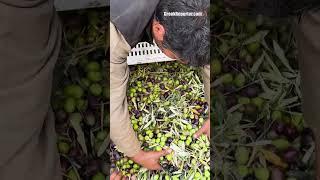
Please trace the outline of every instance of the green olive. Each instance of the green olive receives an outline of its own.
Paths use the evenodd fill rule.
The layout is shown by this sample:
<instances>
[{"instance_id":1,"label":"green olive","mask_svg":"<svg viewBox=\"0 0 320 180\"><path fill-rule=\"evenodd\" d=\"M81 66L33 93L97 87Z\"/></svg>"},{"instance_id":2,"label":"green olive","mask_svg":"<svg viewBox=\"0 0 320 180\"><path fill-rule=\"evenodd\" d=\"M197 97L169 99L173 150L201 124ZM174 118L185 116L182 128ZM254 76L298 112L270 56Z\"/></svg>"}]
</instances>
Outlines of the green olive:
<instances>
[{"instance_id":1,"label":"green olive","mask_svg":"<svg viewBox=\"0 0 320 180\"><path fill-rule=\"evenodd\" d=\"M87 73L87 77L90 81L94 82L98 82L102 80L102 76L101 72L97 72L91 71Z\"/></svg>"},{"instance_id":2,"label":"green olive","mask_svg":"<svg viewBox=\"0 0 320 180\"><path fill-rule=\"evenodd\" d=\"M250 98L246 97L239 97L238 99L238 103L243 105L250 104L251 101Z\"/></svg>"},{"instance_id":3,"label":"green olive","mask_svg":"<svg viewBox=\"0 0 320 180\"><path fill-rule=\"evenodd\" d=\"M247 49L250 54L252 55L256 54L257 50L260 48L260 43L258 42L252 42L254 43L249 43L251 44L247 45Z\"/></svg>"},{"instance_id":4,"label":"green olive","mask_svg":"<svg viewBox=\"0 0 320 180\"><path fill-rule=\"evenodd\" d=\"M225 73L222 77L222 81L224 84L228 84L232 83L233 79L233 78L232 74L228 73L226 75Z\"/></svg>"},{"instance_id":5,"label":"green olive","mask_svg":"<svg viewBox=\"0 0 320 180\"><path fill-rule=\"evenodd\" d=\"M266 168L255 168L254 171L255 177L259 180L268 180L270 175L270 173L268 169Z\"/></svg>"},{"instance_id":6,"label":"green olive","mask_svg":"<svg viewBox=\"0 0 320 180\"><path fill-rule=\"evenodd\" d=\"M105 180L106 178L104 174L100 172L97 173L93 176L91 180Z\"/></svg>"},{"instance_id":7,"label":"green olive","mask_svg":"<svg viewBox=\"0 0 320 180\"><path fill-rule=\"evenodd\" d=\"M239 74L237 74L234 80L234 83L236 87L240 87L239 88L244 86L246 82L246 80L245 76L241 73Z\"/></svg>"},{"instance_id":8,"label":"green olive","mask_svg":"<svg viewBox=\"0 0 320 180\"><path fill-rule=\"evenodd\" d=\"M247 166L241 165L239 166L238 167L238 174L242 177L246 177L249 173L249 168Z\"/></svg>"},{"instance_id":9,"label":"green olive","mask_svg":"<svg viewBox=\"0 0 320 180\"><path fill-rule=\"evenodd\" d=\"M89 61L85 68L86 73L87 72L92 71L100 71L101 67L99 63L94 61L91 61L90 63Z\"/></svg>"},{"instance_id":10,"label":"green olive","mask_svg":"<svg viewBox=\"0 0 320 180\"><path fill-rule=\"evenodd\" d=\"M73 168L69 170L67 174L68 180L78 180L78 177L76 173Z\"/></svg>"},{"instance_id":11,"label":"green olive","mask_svg":"<svg viewBox=\"0 0 320 180\"><path fill-rule=\"evenodd\" d=\"M165 142L161 141L160 144L161 147L164 147L165 146Z\"/></svg>"},{"instance_id":12,"label":"green olive","mask_svg":"<svg viewBox=\"0 0 320 180\"><path fill-rule=\"evenodd\" d=\"M69 143L65 142L59 142L58 145L59 152L62 154L68 154L70 149L70 147Z\"/></svg>"},{"instance_id":13,"label":"green olive","mask_svg":"<svg viewBox=\"0 0 320 180\"><path fill-rule=\"evenodd\" d=\"M165 156L168 161L172 161L173 157L173 155L171 154L169 154Z\"/></svg>"},{"instance_id":14,"label":"green olive","mask_svg":"<svg viewBox=\"0 0 320 180\"><path fill-rule=\"evenodd\" d=\"M108 136L108 132L105 130L101 130L103 131L99 131L96 136L98 140L102 141L106 139L105 138Z\"/></svg>"},{"instance_id":15,"label":"green olive","mask_svg":"<svg viewBox=\"0 0 320 180\"><path fill-rule=\"evenodd\" d=\"M64 109L65 111L69 113L71 113L75 111L76 107L76 102L74 98L67 98L66 100L65 98Z\"/></svg>"},{"instance_id":16,"label":"green olive","mask_svg":"<svg viewBox=\"0 0 320 180\"><path fill-rule=\"evenodd\" d=\"M95 96L100 96L102 92L102 86L100 84L96 83L95 83L91 85L90 88L89 87L91 93Z\"/></svg>"},{"instance_id":17,"label":"green olive","mask_svg":"<svg viewBox=\"0 0 320 180\"><path fill-rule=\"evenodd\" d=\"M248 149L245 147L239 147L236 149L235 156L236 160L239 165L243 165L247 163L249 159L249 153L250 153Z\"/></svg>"}]
</instances>

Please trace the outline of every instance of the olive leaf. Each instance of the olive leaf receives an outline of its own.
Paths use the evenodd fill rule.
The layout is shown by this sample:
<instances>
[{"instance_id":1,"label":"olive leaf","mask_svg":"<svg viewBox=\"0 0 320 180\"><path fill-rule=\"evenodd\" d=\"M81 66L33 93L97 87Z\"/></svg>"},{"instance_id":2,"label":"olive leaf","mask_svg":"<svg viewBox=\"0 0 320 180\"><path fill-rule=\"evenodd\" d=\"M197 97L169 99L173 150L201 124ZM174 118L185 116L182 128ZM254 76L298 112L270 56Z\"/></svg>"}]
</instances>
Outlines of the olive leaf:
<instances>
[{"instance_id":1,"label":"olive leaf","mask_svg":"<svg viewBox=\"0 0 320 180\"><path fill-rule=\"evenodd\" d=\"M250 143L246 144L246 146L262 146L272 144L272 141L270 140L259 140L261 141L257 141Z\"/></svg>"},{"instance_id":2,"label":"olive leaf","mask_svg":"<svg viewBox=\"0 0 320 180\"><path fill-rule=\"evenodd\" d=\"M283 168L287 168L288 166L279 156L272 152L268 150L263 149L259 150L262 152L266 160L275 165Z\"/></svg>"},{"instance_id":3,"label":"olive leaf","mask_svg":"<svg viewBox=\"0 0 320 180\"><path fill-rule=\"evenodd\" d=\"M296 93L300 99L302 98L301 87L300 88L301 82L301 78L300 73L299 73L296 78L295 83L294 81L295 91Z\"/></svg>"},{"instance_id":4,"label":"olive leaf","mask_svg":"<svg viewBox=\"0 0 320 180\"><path fill-rule=\"evenodd\" d=\"M273 71L274 75L275 73L277 77L282 77L280 70L278 68L268 54L264 51L263 54L264 52L267 61L271 67Z\"/></svg>"},{"instance_id":5,"label":"olive leaf","mask_svg":"<svg viewBox=\"0 0 320 180\"><path fill-rule=\"evenodd\" d=\"M310 172L295 170L294 171L292 170L288 171L287 174L288 176L301 180L299 179L304 179L308 180L310 179L314 179L314 177L311 173L310 175Z\"/></svg>"},{"instance_id":6,"label":"olive leaf","mask_svg":"<svg viewBox=\"0 0 320 180\"><path fill-rule=\"evenodd\" d=\"M257 72L264 59L265 55L264 52L260 57L253 65L250 71L252 74L258 73Z\"/></svg>"},{"instance_id":7,"label":"olive leaf","mask_svg":"<svg viewBox=\"0 0 320 180\"><path fill-rule=\"evenodd\" d=\"M289 105L298 101L299 99L299 97L297 96L289 98L285 99L282 99L280 102L279 107L285 107Z\"/></svg>"},{"instance_id":8,"label":"olive leaf","mask_svg":"<svg viewBox=\"0 0 320 180\"><path fill-rule=\"evenodd\" d=\"M86 145L85 138L83 130L81 126L81 121L80 121L76 119L71 119L70 122L71 126L76 132L77 136L77 140L80 145L82 149L85 154L88 154Z\"/></svg>"},{"instance_id":9,"label":"olive leaf","mask_svg":"<svg viewBox=\"0 0 320 180\"><path fill-rule=\"evenodd\" d=\"M294 72L294 71L290 65L288 59L287 59L283 50L275 40L273 40L273 43L274 51L277 56L281 61L283 64L290 72Z\"/></svg>"},{"instance_id":10,"label":"olive leaf","mask_svg":"<svg viewBox=\"0 0 320 180\"><path fill-rule=\"evenodd\" d=\"M183 149L185 148L180 147L177 145L173 143L171 143L170 148L171 149L174 151L175 155L182 157L190 156L188 155L190 154Z\"/></svg>"},{"instance_id":11,"label":"olive leaf","mask_svg":"<svg viewBox=\"0 0 320 180\"><path fill-rule=\"evenodd\" d=\"M97 155L99 158L102 154L103 155L104 152L106 152L106 150L109 146L110 140L110 135L108 135L104 140L102 144L101 144L97 153Z\"/></svg>"},{"instance_id":12,"label":"olive leaf","mask_svg":"<svg viewBox=\"0 0 320 180\"><path fill-rule=\"evenodd\" d=\"M244 41L243 45L247 45L251 43L258 42L264 39L265 37L269 32L268 30L263 30L265 31L260 31L256 33L256 34Z\"/></svg>"},{"instance_id":13,"label":"olive leaf","mask_svg":"<svg viewBox=\"0 0 320 180\"><path fill-rule=\"evenodd\" d=\"M307 163L312 156L313 153L315 149L315 145L316 144L312 143L311 147L307 150L302 159L302 161L304 164L308 164Z\"/></svg>"}]
</instances>

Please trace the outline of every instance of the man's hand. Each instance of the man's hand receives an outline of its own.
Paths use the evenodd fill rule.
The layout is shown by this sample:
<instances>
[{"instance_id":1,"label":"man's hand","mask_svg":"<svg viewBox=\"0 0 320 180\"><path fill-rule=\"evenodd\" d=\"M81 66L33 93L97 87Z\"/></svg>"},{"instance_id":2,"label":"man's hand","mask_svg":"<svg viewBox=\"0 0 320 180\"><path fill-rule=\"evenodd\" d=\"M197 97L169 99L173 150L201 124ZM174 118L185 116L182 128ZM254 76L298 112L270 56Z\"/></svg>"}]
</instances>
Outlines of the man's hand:
<instances>
[{"instance_id":1,"label":"man's hand","mask_svg":"<svg viewBox=\"0 0 320 180\"><path fill-rule=\"evenodd\" d=\"M207 135L207 136L210 140L210 119L208 119L198 131L194 134L194 138L198 138L199 136L203 134Z\"/></svg>"},{"instance_id":2,"label":"man's hand","mask_svg":"<svg viewBox=\"0 0 320 180\"><path fill-rule=\"evenodd\" d=\"M137 180L136 176L131 176L130 178L122 175L122 173L117 171L115 171L111 173L110 180L130 180L128 179L133 180Z\"/></svg>"},{"instance_id":3,"label":"man's hand","mask_svg":"<svg viewBox=\"0 0 320 180\"><path fill-rule=\"evenodd\" d=\"M162 169L159 163L160 156L161 157L171 153L171 150L164 150L157 152L158 151L153 151L147 152L142 150L138 152L138 154L133 157L131 157L132 160L144 167L150 170L160 170Z\"/></svg>"},{"instance_id":4,"label":"man's hand","mask_svg":"<svg viewBox=\"0 0 320 180\"><path fill-rule=\"evenodd\" d=\"M110 180L126 180L126 178L122 176L122 173L120 172L115 171L113 172L112 173L110 177Z\"/></svg>"}]
</instances>

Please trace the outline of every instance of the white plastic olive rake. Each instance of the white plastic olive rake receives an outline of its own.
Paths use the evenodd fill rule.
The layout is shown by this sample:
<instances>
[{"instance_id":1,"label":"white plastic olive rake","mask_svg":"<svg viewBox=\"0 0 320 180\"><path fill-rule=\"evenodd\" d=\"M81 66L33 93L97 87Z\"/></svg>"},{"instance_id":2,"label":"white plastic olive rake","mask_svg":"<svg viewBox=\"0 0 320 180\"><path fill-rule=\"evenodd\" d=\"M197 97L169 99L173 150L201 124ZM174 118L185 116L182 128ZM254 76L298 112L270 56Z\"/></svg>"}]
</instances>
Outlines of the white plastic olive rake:
<instances>
[{"instance_id":1,"label":"white plastic olive rake","mask_svg":"<svg viewBox=\"0 0 320 180\"><path fill-rule=\"evenodd\" d=\"M158 47L157 45L148 43L149 42L140 42L133 48L132 49L127 58L127 61L128 65L132 65L149 63L160 62L168 61L172 61L174 60L168 57L163 53L161 51Z\"/></svg>"}]
</instances>

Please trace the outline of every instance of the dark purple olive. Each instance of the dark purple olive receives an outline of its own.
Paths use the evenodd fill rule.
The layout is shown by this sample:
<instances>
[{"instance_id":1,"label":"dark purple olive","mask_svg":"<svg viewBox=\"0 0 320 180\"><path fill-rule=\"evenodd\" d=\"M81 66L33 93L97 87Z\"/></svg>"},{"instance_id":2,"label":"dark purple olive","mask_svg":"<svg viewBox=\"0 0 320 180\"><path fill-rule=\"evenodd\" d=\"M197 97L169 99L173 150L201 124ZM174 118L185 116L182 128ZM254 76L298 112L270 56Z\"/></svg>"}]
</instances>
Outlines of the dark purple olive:
<instances>
[{"instance_id":1,"label":"dark purple olive","mask_svg":"<svg viewBox=\"0 0 320 180\"><path fill-rule=\"evenodd\" d=\"M134 110L134 112L135 118L139 118L141 116L141 112L138 110Z\"/></svg>"},{"instance_id":2,"label":"dark purple olive","mask_svg":"<svg viewBox=\"0 0 320 180\"><path fill-rule=\"evenodd\" d=\"M185 162L184 167L185 171L186 170L190 169L187 162L186 164Z\"/></svg>"},{"instance_id":3,"label":"dark purple olive","mask_svg":"<svg viewBox=\"0 0 320 180\"><path fill-rule=\"evenodd\" d=\"M204 109L207 109L208 107L208 103L206 101L204 104Z\"/></svg>"},{"instance_id":4,"label":"dark purple olive","mask_svg":"<svg viewBox=\"0 0 320 180\"><path fill-rule=\"evenodd\" d=\"M70 165L69 161L68 161L64 158L60 158L60 162L61 168L63 172L66 172Z\"/></svg>"},{"instance_id":5,"label":"dark purple olive","mask_svg":"<svg viewBox=\"0 0 320 180\"><path fill-rule=\"evenodd\" d=\"M164 95L165 99L166 98L169 96L169 92L165 92Z\"/></svg>"},{"instance_id":6,"label":"dark purple olive","mask_svg":"<svg viewBox=\"0 0 320 180\"><path fill-rule=\"evenodd\" d=\"M284 135L288 138L288 140L292 141L297 138L299 134L296 128L292 126L288 125L285 127Z\"/></svg>"},{"instance_id":7,"label":"dark purple olive","mask_svg":"<svg viewBox=\"0 0 320 180\"><path fill-rule=\"evenodd\" d=\"M169 143L170 144L173 140L174 139L170 137L167 139L167 143Z\"/></svg>"},{"instance_id":8,"label":"dark purple olive","mask_svg":"<svg viewBox=\"0 0 320 180\"><path fill-rule=\"evenodd\" d=\"M162 114L158 114L157 117L157 119L163 119L164 115Z\"/></svg>"},{"instance_id":9,"label":"dark purple olive","mask_svg":"<svg viewBox=\"0 0 320 180\"><path fill-rule=\"evenodd\" d=\"M161 163L161 167L165 170L169 167L169 164L165 163L163 163L162 165Z\"/></svg>"},{"instance_id":10,"label":"dark purple olive","mask_svg":"<svg viewBox=\"0 0 320 180\"><path fill-rule=\"evenodd\" d=\"M198 119L194 119L192 122L192 123L196 128L199 124L199 120Z\"/></svg>"},{"instance_id":11,"label":"dark purple olive","mask_svg":"<svg viewBox=\"0 0 320 180\"><path fill-rule=\"evenodd\" d=\"M69 156L73 158L76 158L81 156L82 155L81 150L77 147L73 147L69 152Z\"/></svg>"},{"instance_id":12,"label":"dark purple olive","mask_svg":"<svg viewBox=\"0 0 320 180\"><path fill-rule=\"evenodd\" d=\"M280 168L276 167L273 167L272 170L271 180L285 180L285 176L283 172Z\"/></svg>"},{"instance_id":13,"label":"dark purple olive","mask_svg":"<svg viewBox=\"0 0 320 180\"><path fill-rule=\"evenodd\" d=\"M258 85L252 85L248 87L246 87L246 88L242 90L242 94L247 97L249 98L253 98L258 96L260 92L260 87L259 89Z\"/></svg>"},{"instance_id":14,"label":"dark purple olive","mask_svg":"<svg viewBox=\"0 0 320 180\"><path fill-rule=\"evenodd\" d=\"M113 156L116 161L120 160L121 158L120 154L116 151L113 151Z\"/></svg>"},{"instance_id":15,"label":"dark purple olive","mask_svg":"<svg viewBox=\"0 0 320 180\"><path fill-rule=\"evenodd\" d=\"M85 174L89 175L90 176L94 175L96 173L100 170L100 161L98 160L90 160L88 163L87 168L86 166Z\"/></svg>"},{"instance_id":16,"label":"dark purple olive","mask_svg":"<svg viewBox=\"0 0 320 180\"><path fill-rule=\"evenodd\" d=\"M252 98L259 96L258 95L258 90L256 88L250 87L246 89L246 91L247 97Z\"/></svg>"},{"instance_id":17,"label":"dark purple olive","mask_svg":"<svg viewBox=\"0 0 320 180\"><path fill-rule=\"evenodd\" d=\"M141 145L144 147L149 147L149 144L146 142L145 142Z\"/></svg>"},{"instance_id":18,"label":"dark purple olive","mask_svg":"<svg viewBox=\"0 0 320 180\"><path fill-rule=\"evenodd\" d=\"M100 108L100 104L99 99L100 98L90 95L88 97L88 103L90 108L93 109L99 109Z\"/></svg>"},{"instance_id":19,"label":"dark purple olive","mask_svg":"<svg viewBox=\"0 0 320 180\"><path fill-rule=\"evenodd\" d=\"M160 87L163 91L165 89L165 85L164 84L160 84Z\"/></svg>"},{"instance_id":20,"label":"dark purple olive","mask_svg":"<svg viewBox=\"0 0 320 180\"><path fill-rule=\"evenodd\" d=\"M111 169L117 168L116 167L116 166L113 162L110 167L111 167ZM110 169L109 167L108 169Z\"/></svg>"},{"instance_id":21,"label":"dark purple olive","mask_svg":"<svg viewBox=\"0 0 320 180\"><path fill-rule=\"evenodd\" d=\"M68 117L67 113L65 111L61 110L59 110L59 111L55 113L56 121L59 123L67 122L66 121Z\"/></svg>"},{"instance_id":22,"label":"dark purple olive","mask_svg":"<svg viewBox=\"0 0 320 180\"><path fill-rule=\"evenodd\" d=\"M299 152L295 149L291 147L287 149L283 154L283 159L288 163L295 163L298 159Z\"/></svg>"},{"instance_id":23,"label":"dark purple olive","mask_svg":"<svg viewBox=\"0 0 320 180\"><path fill-rule=\"evenodd\" d=\"M168 171L170 172L168 173L173 173L179 170L178 168L172 165L170 165Z\"/></svg>"},{"instance_id":24,"label":"dark purple olive","mask_svg":"<svg viewBox=\"0 0 320 180\"><path fill-rule=\"evenodd\" d=\"M283 134L285 130L285 124L282 122L275 122L273 126L273 130L279 135L283 135Z\"/></svg>"},{"instance_id":25,"label":"dark purple olive","mask_svg":"<svg viewBox=\"0 0 320 180\"><path fill-rule=\"evenodd\" d=\"M229 95L231 96L227 96L226 99L226 104L227 108L231 108L231 107L236 105L238 102L237 97L234 95Z\"/></svg>"}]
</instances>

